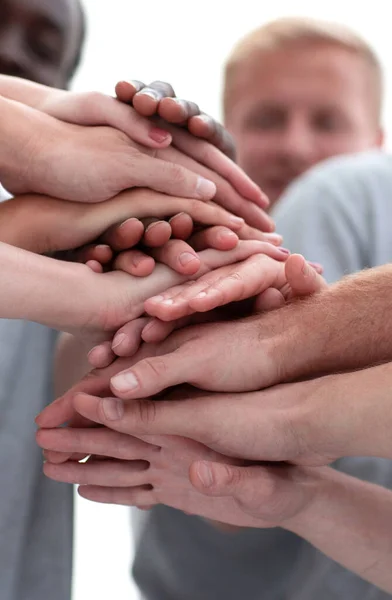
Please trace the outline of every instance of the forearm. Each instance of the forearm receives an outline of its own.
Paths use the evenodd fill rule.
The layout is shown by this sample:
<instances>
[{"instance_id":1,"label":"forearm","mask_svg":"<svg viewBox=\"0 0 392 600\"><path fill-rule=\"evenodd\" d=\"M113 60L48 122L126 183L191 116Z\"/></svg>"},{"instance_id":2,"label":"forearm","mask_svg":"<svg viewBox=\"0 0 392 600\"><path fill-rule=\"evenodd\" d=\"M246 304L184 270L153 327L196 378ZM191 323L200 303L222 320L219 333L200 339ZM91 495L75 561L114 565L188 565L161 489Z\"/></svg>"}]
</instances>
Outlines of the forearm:
<instances>
[{"instance_id":1,"label":"forearm","mask_svg":"<svg viewBox=\"0 0 392 600\"><path fill-rule=\"evenodd\" d=\"M308 408L305 412L299 410L299 427L304 424L303 436L310 435L305 444L320 456L335 458L345 456L372 456L392 459L392 402L391 395L392 373L392 362L363 370L328 376L308 382L312 391L308 398L302 397L301 402L305 401Z\"/></svg>"},{"instance_id":2,"label":"forearm","mask_svg":"<svg viewBox=\"0 0 392 600\"><path fill-rule=\"evenodd\" d=\"M61 90L55 90L43 85L16 77L4 75L0 75L0 95L7 99L16 101L31 107L33 108L37 108L47 99L49 95L67 93Z\"/></svg>"},{"instance_id":3,"label":"forearm","mask_svg":"<svg viewBox=\"0 0 392 600\"><path fill-rule=\"evenodd\" d=\"M264 330L272 337L272 359L278 363L282 377L285 381L318 374L362 368L392 359L392 322L388 313L389 301L392 291L392 265L385 265L346 278L326 290L306 299L296 301L292 304L260 320L260 336L264 337Z\"/></svg>"},{"instance_id":4,"label":"forearm","mask_svg":"<svg viewBox=\"0 0 392 600\"><path fill-rule=\"evenodd\" d=\"M329 468L318 470L319 479L315 478L311 485L315 488L315 498L302 513L292 519L287 528L305 539L322 552L345 567L386 591L392 592L392 537L391 533L392 513L392 492L379 486L358 480Z\"/></svg>"},{"instance_id":5,"label":"forearm","mask_svg":"<svg viewBox=\"0 0 392 600\"><path fill-rule=\"evenodd\" d=\"M31 320L60 330L69 328L71 324L76 328L85 324L85 310L86 303L95 303L94 295L88 293L89 288L88 283L89 278L94 275L87 266L63 262L33 254L0 242L0 256L2 267L2 274L0 290L0 318Z\"/></svg>"}]
</instances>

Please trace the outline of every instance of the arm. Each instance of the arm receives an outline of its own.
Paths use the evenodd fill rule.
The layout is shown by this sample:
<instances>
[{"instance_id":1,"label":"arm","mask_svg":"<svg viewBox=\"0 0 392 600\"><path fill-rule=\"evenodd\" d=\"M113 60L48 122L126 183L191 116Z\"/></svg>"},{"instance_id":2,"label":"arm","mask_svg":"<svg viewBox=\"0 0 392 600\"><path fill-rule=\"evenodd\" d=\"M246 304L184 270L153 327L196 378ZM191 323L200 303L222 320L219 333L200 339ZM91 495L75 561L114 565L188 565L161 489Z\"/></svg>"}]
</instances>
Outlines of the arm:
<instances>
[{"instance_id":1,"label":"arm","mask_svg":"<svg viewBox=\"0 0 392 600\"><path fill-rule=\"evenodd\" d=\"M95 276L99 276L83 265L65 263L30 253L0 242L0 253L2 268L2 284L0 288L0 314L2 318L31 320L57 329L66 328L73 323L74 328L83 327L86 316L86 303L90 303L91 310L98 310L98 304L94 297L93 290L94 286L88 285L96 281Z\"/></svg>"}]
</instances>

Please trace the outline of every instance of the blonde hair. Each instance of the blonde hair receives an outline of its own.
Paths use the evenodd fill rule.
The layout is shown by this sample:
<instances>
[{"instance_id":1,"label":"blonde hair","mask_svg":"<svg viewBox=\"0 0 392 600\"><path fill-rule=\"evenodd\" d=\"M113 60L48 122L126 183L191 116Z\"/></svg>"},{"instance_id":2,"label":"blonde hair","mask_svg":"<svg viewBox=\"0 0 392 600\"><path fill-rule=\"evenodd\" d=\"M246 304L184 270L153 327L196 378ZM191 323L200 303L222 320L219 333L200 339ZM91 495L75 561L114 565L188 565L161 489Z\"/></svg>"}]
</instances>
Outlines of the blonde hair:
<instances>
[{"instance_id":1,"label":"blonde hair","mask_svg":"<svg viewBox=\"0 0 392 600\"><path fill-rule=\"evenodd\" d=\"M224 69L224 87L223 102L224 114L226 115L228 103L235 75L238 71L251 57L264 52L269 52L308 43L331 44L355 53L368 65L372 89L374 95L376 111L378 122L381 117L383 89L383 74L380 62L375 52L365 40L349 28L340 24L305 18L288 17L272 21L249 33L236 44L226 62Z\"/></svg>"}]
</instances>

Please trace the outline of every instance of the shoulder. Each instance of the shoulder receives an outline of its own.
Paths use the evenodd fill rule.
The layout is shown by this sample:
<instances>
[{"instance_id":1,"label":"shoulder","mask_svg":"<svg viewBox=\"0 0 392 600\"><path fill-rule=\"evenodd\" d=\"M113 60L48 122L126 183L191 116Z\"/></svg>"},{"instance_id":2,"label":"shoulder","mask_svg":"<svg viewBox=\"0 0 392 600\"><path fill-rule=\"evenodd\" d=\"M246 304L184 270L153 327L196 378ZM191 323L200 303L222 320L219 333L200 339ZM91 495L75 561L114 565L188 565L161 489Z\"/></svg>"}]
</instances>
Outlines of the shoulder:
<instances>
[{"instance_id":1,"label":"shoulder","mask_svg":"<svg viewBox=\"0 0 392 600\"><path fill-rule=\"evenodd\" d=\"M392 192L392 155L387 154L380 151L372 151L353 155L335 157L315 166L302 176L297 179L286 191L274 209L273 214L278 222L288 214L292 216L305 213L327 215L332 213L336 215L354 210L357 215L361 212L374 208L381 204L390 205L389 196Z\"/></svg>"}]
</instances>

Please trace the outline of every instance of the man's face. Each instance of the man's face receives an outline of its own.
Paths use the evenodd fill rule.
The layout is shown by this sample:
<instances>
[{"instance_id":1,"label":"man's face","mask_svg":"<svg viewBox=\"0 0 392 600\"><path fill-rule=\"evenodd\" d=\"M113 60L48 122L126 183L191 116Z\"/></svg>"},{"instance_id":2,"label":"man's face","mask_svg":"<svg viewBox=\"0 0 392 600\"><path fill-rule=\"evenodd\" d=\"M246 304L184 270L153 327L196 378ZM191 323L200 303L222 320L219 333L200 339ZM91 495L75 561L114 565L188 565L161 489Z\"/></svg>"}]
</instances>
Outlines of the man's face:
<instances>
[{"instance_id":1,"label":"man's face","mask_svg":"<svg viewBox=\"0 0 392 600\"><path fill-rule=\"evenodd\" d=\"M238 163L257 184L267 193L272 203L276 201L291 181L317 162L335 155L365 150L380 144L382 137L376 122L374 103L369 86L368 65L359 57L345 49L325 44L308 44L289 49L266 52L253 58L234 75L226 113L226 125L236 141Z\"/></svg>"},{"instance_id":2,"label":"man's face","mask_svg":"<svg viewBox=\"0 0 392 600\"><path fill-rule=\"evenodd\" d=\"M24 78L53 87L66 88L68 81L70 69L74 62L79 50L81 31L81 18L77 0L0 0L0 73Z\"/></svg>"}]
</instances>

